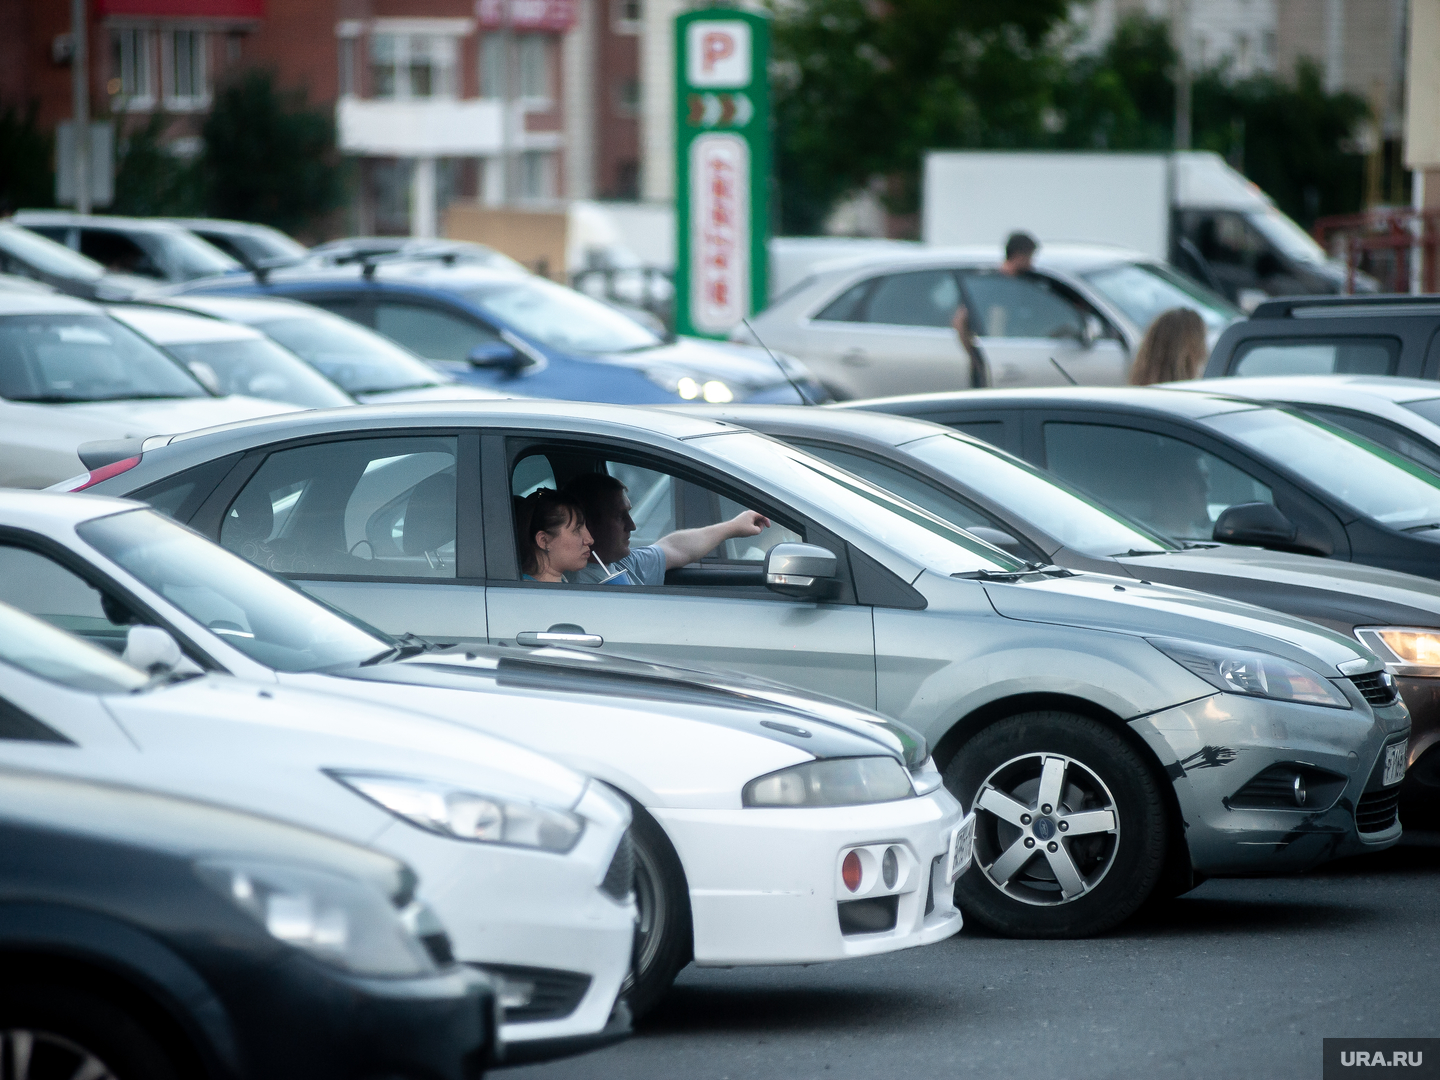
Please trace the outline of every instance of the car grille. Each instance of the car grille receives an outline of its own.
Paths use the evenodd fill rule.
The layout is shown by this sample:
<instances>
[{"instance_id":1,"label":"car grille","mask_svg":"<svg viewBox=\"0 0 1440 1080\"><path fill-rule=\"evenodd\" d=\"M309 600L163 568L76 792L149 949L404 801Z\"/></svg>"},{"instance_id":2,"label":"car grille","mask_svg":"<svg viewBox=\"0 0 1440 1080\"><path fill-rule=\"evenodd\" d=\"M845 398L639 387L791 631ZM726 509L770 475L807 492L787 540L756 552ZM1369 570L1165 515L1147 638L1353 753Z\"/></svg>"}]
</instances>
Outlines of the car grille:
<instances>
[{"instance_id":1,"label":"car grille","mask_svg":"<svg viewBox=\"0 0 1440 1080\"><path fill-rule=\"evenodd\" d=\"M584 997L591 982L590 976L567 971L508 965L476 965L490 976L495 985L505 1023L532 1022L561 1019L573 1013Z\"/></svg>"},{"instance_id":2,"label":"car grille","mask_svg":"<svg viewBox=\"0 0 1440 1080\"><path fill-rule=\"evenodd\" d=\"M1385 706L1392 705L1398 700L1399 695L1395 680L1385 671L1360 674L1349 678L1368 703L1374 706Z\"/></svg>"},{"instance_id":3,"label":"car grille","mask_svg":"<svg viewBox=\"0 0 1440 1080\"><path fill-rule=\"evenodd\" d=\"M1397 822L1400 785L1396 784L1389 788L1366 793L1359 800L1355 814L1358 831L1362 833L1373 833L1383 831L1393 826Z\"/></svg>"},{"instance_id":4,"label":"car grille","mask_svg":"<svg viewBox=\"0 0 1440 1080\"><path fill-rule=\"evenodd\" d=\"M635 866L635 858L633 842L627 829L620 842L600 886L601 890L615 899L623 901L632 894Z\"/></svg>"}]
</instances>

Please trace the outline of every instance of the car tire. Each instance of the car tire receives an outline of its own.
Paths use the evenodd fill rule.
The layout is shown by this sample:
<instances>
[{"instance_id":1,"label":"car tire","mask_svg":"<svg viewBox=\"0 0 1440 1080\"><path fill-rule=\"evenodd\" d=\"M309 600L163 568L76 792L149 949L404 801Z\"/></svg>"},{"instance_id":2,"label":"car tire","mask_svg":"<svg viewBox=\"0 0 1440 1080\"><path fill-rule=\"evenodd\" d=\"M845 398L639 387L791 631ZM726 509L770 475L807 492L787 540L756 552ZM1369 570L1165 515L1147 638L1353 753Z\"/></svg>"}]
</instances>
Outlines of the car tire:
<instances>
[{"instance_id":1,"label":"car tire","mask_svg":"<svg viewBox=\"0 0 1440 1080\"><path fill-rule=\"evenodd\" d=\"M17 1052L23 1050L29 1061L27 1074L32 1080L48 1080L79 1075L93 1076L100 1080L180 1080L182 1074L160 1040L131 1014L104 997L69 986L21 980L0 988L0 1056L13 1062Z\"/></svg>"},{"instance_id":2,"label":"car tire","mask_svg":"<svg viewBox=\"0 0 1440 1080\"><path fill-rule=\"evenodd\" d=\"M956 884L956 902L966 916L999 935L1023 938L1079 938L1106 932L1134 913L1153 892L1164 868L1167 845L1167 813L1155 776L1135 749L1110 725L1076 714L1048 711L1013 715L986 728L961 746L943 774L947 789L976 814L974 863Z\"/></svg>"},{"instance_id":3,"label":"car tire","mask_svg":"<svg viewBox=\"0 0 1440 1080\"><path fill-rule=\"evenodd\" d=\"M678 857L663 830L647 812L635 805L631 831L635 852L635 888L639 919L636 936L634 963L624 989L634 1018L639 1019L651 1010L669 989L679 971L691 960L693 953L693 926L686 879Z\"/></svg>"}]
</instances>

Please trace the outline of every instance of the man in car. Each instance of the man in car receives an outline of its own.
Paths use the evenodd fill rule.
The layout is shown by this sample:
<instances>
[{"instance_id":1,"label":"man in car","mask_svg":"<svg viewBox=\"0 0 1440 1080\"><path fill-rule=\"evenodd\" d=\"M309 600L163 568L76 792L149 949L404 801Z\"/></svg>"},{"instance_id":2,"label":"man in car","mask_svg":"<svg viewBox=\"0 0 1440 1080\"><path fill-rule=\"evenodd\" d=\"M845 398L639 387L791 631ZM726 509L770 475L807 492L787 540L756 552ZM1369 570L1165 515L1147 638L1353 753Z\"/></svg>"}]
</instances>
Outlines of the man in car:
<instances>
[{"instance_id":1,"label":"man in car","mask_svg":"<svg viewBox=\"0 0 1440 1080\"><path fill-rule=\"evenodd\" d=\"M771 524L767 517L756 512L745 510L731 519L709 526L672 532L651 545L631 551L630 538L636 527L630 515L631 505L626 486L607 473L584 473L566 485L565 493L576 499L583 508L587 528L593 540L593 553L608 566L608 570L597 563L567 577L573 583L600 583L621 571L627 571L627 578L616 578L616 583L662 585L667 570L696 562L727 539L756 536Z\"/></svg>"},{"instance_id":2,"label":"man in car","mask_svg":"<svg viewBox=\"0 0 1440 1080\"><path fill-rule=\"evenodd\" d=\"M970 324L968 307L962 304L957 307L951 323L970 361L971 369L971 388L981 388L989 385L988 366L976 340L974 329ZM1032 269L1034 255L1039 245L1032 235L1018 230L1008 237L1005 246L1005 259L997 269L998 273L1011 277L1027 273Z\"/></svg>"}]
</instances>

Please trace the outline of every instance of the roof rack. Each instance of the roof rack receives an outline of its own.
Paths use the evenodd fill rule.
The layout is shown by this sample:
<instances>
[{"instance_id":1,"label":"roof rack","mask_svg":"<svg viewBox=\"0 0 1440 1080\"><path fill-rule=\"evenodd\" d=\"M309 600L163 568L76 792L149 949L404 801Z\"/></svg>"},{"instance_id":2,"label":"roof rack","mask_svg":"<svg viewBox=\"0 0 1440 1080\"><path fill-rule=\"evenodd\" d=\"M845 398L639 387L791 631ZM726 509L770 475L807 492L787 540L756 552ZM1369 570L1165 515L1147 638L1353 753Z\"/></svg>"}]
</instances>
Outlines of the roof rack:
<instances>
[{"instance_id":1,"label":"roof rack","mask_svg":"<svg viewBox=\"0 0 1440 1080\"><path fill-rule=\"evenodd\" d=\"M1424 314L1440 311L1440 295L1381 294L1362 296L1347 295L1299 296L1282 297L1263 301L1250 314L1251 319L1280 319L1284 318L1340 316L1345 314L1368 315L1387 313L1394 314Z\"/></svg>"}]
</instances>

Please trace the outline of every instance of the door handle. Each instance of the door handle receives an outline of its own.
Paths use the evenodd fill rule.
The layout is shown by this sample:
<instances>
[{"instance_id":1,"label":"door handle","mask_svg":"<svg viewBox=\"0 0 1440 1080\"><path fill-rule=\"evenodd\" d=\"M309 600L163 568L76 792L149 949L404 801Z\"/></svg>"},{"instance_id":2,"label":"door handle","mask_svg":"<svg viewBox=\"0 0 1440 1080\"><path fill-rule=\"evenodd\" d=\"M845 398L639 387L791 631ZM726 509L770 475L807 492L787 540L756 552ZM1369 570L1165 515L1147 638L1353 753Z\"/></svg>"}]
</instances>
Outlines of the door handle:
<instances>
[{"instance_id":1,"label":"door handle","mask_svg":"<svg viewBox=\"0 0 1440 1080\"><path fill-rule=\"evenodd\" d=\"M841 358L841 363L848 366L855 367L863 367L868 365L869 359L866 351L862 349L854 348L843 354Z\"/></svg>"},{"instance_id":2,"label":"door handle","mask_svg":"<svg viewBox=\"0 0 1440 1080\"><path fill-rule=\"evenodd\" d=\"M515 634L516 645L536 647L555 645L575 647L598 648L603 646L605 640L601 636L587 633L583 627L573 624L554 624L546 631L523 631Z\"/></svg>"}]
</instances>

